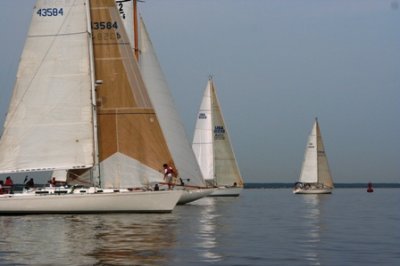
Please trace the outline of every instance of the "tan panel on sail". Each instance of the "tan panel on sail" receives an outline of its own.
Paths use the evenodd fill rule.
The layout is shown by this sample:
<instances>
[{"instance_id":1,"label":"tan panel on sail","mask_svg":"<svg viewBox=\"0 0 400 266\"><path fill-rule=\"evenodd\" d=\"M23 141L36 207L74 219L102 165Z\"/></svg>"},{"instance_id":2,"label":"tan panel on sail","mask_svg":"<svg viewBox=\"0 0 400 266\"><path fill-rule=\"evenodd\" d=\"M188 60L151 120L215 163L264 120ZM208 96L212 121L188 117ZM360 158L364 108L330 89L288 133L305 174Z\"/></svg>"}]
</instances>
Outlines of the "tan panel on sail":
<instances>
[{"instance_id":1,"label":"tan panel on sail","mask_svg":"<svg viewBox=\"0 0 400 266\"><path fill-rule=\"evenodd\" d=\"M113 0L91 1L91 13L96 79L102 81L96 90L98 122L100 163L118 151L158 171L164 162L173 162L169 151L140 73L137 63L132 54L132 50Z\"/></svg>"}]
</instances>

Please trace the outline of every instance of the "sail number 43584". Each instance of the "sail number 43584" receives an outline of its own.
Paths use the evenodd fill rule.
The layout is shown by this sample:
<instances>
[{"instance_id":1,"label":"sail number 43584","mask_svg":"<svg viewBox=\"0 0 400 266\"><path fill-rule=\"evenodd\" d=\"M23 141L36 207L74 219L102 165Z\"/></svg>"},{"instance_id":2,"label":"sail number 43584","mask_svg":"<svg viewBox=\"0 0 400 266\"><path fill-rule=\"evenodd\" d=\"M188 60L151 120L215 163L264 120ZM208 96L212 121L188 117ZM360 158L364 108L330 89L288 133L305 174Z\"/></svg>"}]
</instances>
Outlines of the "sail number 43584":
<instances>
[{"instance_id":1,"label":"sail number 43584","mask_svg":"<svg viewBox=\"0 0 400 266\"><path fill-rule=\"evenodd\" d=\"M42 8L40 9L37 10L39 11L35 12L40 16L45 17L58 16L62 16L64 15L64 11L63 8Z\"/></svg>"}]
</instances>

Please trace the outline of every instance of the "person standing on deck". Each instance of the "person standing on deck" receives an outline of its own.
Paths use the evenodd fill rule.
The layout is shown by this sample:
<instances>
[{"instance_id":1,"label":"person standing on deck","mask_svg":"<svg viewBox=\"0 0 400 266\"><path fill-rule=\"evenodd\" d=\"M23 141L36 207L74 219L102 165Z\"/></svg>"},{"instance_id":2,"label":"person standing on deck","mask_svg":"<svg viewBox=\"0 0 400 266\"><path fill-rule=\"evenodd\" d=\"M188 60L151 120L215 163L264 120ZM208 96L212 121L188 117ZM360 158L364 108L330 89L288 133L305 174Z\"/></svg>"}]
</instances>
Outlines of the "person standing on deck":
<instances>
[{"instance_id":1,"label":"person standing on deck","mask_svg":"<svg viewBox=\"0 0 400 266\"><path fill-rule=\"evenodd\" d=\"M176 175L176 174L173 168L167 164L166 163L163 165L164 169L164 178L168 184L168 188L169 190L173 189L175 184L174 179L174 178Z\"/></svg>"}]
</instances>

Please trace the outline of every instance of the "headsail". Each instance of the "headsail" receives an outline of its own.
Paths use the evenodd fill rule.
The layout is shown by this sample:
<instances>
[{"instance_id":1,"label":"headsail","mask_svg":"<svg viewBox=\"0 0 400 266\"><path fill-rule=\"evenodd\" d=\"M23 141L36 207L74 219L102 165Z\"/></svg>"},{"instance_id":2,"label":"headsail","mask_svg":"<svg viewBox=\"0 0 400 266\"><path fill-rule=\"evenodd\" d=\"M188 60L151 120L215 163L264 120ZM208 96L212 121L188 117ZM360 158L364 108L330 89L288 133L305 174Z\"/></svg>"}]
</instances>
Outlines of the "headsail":
<instances>
[{"instance_id":1,"label":"headsail","mask_svg":"<svg viewBox=\"0 0 400 266\"><path fill-rule=\"evenodd\" d=\"M166 79L163 73L142 18L140 21L140 40L139 44L140 52L140 58L139 63L142 75L149 92L150 97L153 103L159 119L161 127L166 139L180 177L186 181L184 183L195 186L206 186L201 171L190 144L180 117L178 113L172 96L168 87Z\"/></svg>"},{"instance_id":2,"label":"headsail","mask_svg":"<svg viewBox=\"0 0 400 266\"><path fill-rule=\"evenodd\" d=\"M123 23L129 40L132 46L135 42L134 32L133 28L134 24L134 15L133 11L134 7L134 1L137 1L135 0L115 0L116 5Z\"/></svg>"},{"instance_id":3,"label":"headsail","mask_svg":"<svg viewBox=\"0 0 400 266\"><path fill-rule=\"evenodd\" d=\"M318 165L318 175L319 179L318 182L323 184L328 187L333 188L334 186L329 166L324 146L322 136L319 125L317 119L316 122L317 141Z\"/></svg>"},{"instance_id":4,"label":"headsail","mask_svg":"<svg viewBox=\"0 0 400 266\"><path fill-rule=\"evenodd\" d=\"M91 93L92 82L90 72L89 43L90 37L88 31L86 5L86 1L82 0L72 1L38 0L34 9L31 25L20 62L13 94L0 143L0 172L47 171L58 169L68 169L87 168L93 166L93 135Z\"/></svg>"}]
</instances>

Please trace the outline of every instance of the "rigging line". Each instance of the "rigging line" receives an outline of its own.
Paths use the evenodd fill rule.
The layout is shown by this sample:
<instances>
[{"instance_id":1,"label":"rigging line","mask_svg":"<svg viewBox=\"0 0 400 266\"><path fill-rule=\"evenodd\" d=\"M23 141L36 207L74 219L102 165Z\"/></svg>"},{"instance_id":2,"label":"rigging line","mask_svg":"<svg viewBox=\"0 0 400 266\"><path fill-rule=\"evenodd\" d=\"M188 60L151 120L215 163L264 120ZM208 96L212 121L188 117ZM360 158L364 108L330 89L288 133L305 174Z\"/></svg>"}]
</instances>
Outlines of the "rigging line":
<instances>
[{"instance_id":1,"label":"rigging line","mask_svg":"<svg viewBox=\"0 0 400 266\"><path fill-rule=\"evenodd\" d=\"M131 89L133 85L132 82L136 82L139 87L141 83L144 86L143 89L133 90L133 95L135 99L137 105L143 107L153 108L152 104L147 91L147 87L141 76L141 72L137 60L134 56L131 51L132 47L128 40L128 45L119 46L121 57L123 57L122 62L127 72L132 74L132 78L136 80L131 80L128 78ZM121 32L124 38L128 39L125 29L121 29ZM137 74L136 69L139 69L139 75Z\"/></svg>"},{"instance_id":2,"label":"rigging line","mask_svg":"<svg viewBox=\"0 0 400 266\"><path fill-rule=\"evenodd\" d=\"M29 90L33 81L37 75L40 69L48 55L51 49L50 49L54 44L56 37L60 36L60 32L67 20L70 15L71 10L75 7L77 0L74 0L70 7L71 7L68 11L65 17L65 18L60 26L56 35L53 35L54 37L50 45L50 47L46 52L43 57L40 63L32 77L30 81L29 81L24 93L22 94L20 102L18 102L14 109L14 112L10 114L9 113L10 117L11 120L16 113L20 104L22 103L25 96ZM30 37L29 34L28 37Z\"/></svg>"},{"instance_id":3,"label":"rigging line","mask_svg":"<svg viewBox=\"0 0 400 266\"><path fill-rule=\"evenodd\" d=\"M37 38L44 37L50 37L67 36L74 35L87 34L87 31L82 31L84 32L77 32L61 34L54 34L38 35L29 35L26 37L32 38L39 37Z\"/></svg>"},{"instance_id":4,"label":"rigging line","mask_svg":"<svg viewBox=\"0 0 400 266\"><path fill-rule=\"evenodd\" d=\"M132 46L129 40L126 29L122 26L121 33L123 40L123 44L130 44L126 46L124 45L120 45L122 42L118 43L121 57L123 57L122 62L127 72L133 74L131 79L127 78L132 90L132 82L136 82L140 87L139 83L143 85L143 89L133 90L133 95L135 99L137 105L141 107L146 107L154 109L152 102L147 91L147 86L142 78L140 69L138 61L134 54L132 54L132 48L137 48ZM139 75L134 71L139 68ZM121 16L117 13L118 18ZM135 0L133 1L139 1Z\"/></svg>"}]
</instances>

